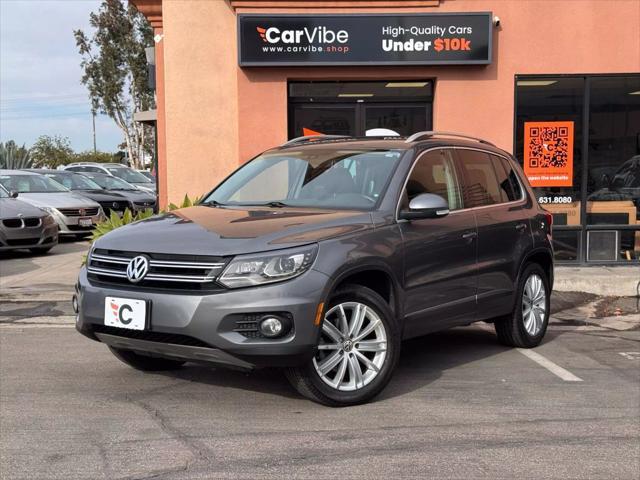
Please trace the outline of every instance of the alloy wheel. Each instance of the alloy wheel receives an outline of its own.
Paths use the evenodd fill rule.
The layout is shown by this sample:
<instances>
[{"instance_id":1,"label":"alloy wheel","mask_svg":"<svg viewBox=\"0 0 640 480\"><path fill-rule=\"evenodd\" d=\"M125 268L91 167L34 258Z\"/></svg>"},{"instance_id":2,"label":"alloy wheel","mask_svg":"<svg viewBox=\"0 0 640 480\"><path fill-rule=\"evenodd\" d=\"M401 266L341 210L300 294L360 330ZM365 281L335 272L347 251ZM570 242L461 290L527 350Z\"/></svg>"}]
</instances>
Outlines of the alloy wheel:
<instances>
[{"instance_id":1,"label":"alloy wheel","mask_svg":"<svg viewBox=\"0 0 640 480\"><path fill-rule=\"evenodd\" d=\"M387 333L383 322L375 311L363 303L355 302L345 302L332 307L324 316L320 341L316 355L312 361L316 372L323 382L335 389L342 391L354 391L362 388L375 379L383 367L387 352Z\"/></svg>"},{"instance_id":2,"label":"alloy wheel","mask_svg":"<svg viewBox=\"0 0 640 480\"><path fill-rule=\"evenodd\" d=\"M546 291L544 283L542 279L539 275L534 273L528 277L524 287L522 301L522 316L525 328L528 334L532 336L538 335L543 327L546 315Z\"/></svg>"}]
</instances>

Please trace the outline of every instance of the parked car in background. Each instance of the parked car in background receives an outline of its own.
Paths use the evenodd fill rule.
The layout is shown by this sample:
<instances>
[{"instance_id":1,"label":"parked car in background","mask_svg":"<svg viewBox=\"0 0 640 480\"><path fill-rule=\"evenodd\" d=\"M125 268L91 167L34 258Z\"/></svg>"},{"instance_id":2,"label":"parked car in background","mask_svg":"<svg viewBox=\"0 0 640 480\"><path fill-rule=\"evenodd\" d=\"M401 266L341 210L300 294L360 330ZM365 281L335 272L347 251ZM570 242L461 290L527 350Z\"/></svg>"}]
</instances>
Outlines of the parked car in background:
<instances>
[{"instance_id":1,"label":"parked car in background","mask_svg":"<svg viewBox=\"0 0 640 480\"><path fill-rule=\"evenodd\" d=\"M10 193L0 185L0 251L23 249L28 249L34 253L46 253L58 243L58 227L53 217L47 212L30 204L17 199L18 193L14 192Z\"/></svg>"},{"instance_id":2,"label":"parked car in background","mask_svg":"<svg viewBox=\"0 0 640 480\"><path fill-rule=\"evenodd\" d=\"M19 170L0 170L0 183L7 191L19 193L20 199L44 210L51 214L57 223L60 235L74 235L78 237L83 237L90 234L95 224L105 218L103 211L99 204L87 198L72 192L55 181L41 174Z\"/></svg>"},{"instance_id":3,"label":"parked car in background","mask_svg":"<svg viewBox=\"0 0 640 480\"><path fill-rule=\"evenodd\" d=\"M64 167L64 170L80 173L100 173L110 175L119 178L124 181L141 189L155 194L156 188L156 183L137 171L125 165L114 163L96 163L84 162L82 163L72 163Z\"/></svg>"},{"instance_id":4,"label":"parked car in background","mask_svg":"<svg viewBox=\"0 0 640 480\"><path fill-rule=\"evenodd\" d=\"M156 211L156 199L155 195L140 189L117 177L101 173L88 172L81 174L92 180L104 189L112 192L116 192L122 195L131 201L133 205L133 213L144 210L149 209Z\"/></svg>"},{"instance_id":5,"label":"parked car in background","mask_svg":"<svg viewBox=\"0 0 640 480\"><path fill-rule=\"evenodd\" d=\"M139 171L139 173L140 173L146 177L154 183L156 182L156 177L149 171L144 171Z\"/></svg>"},{"instance_id":6,"label":"parked car in background","mask_svg":"<svg viewBox=\"0 0 640 480\"><path fill-rule=\"evenodd\" d=\"M35 172L40 173L54 180L70 190L99 203L106 215L110 215L113 210L119 215L122 215L127 208L132 211L134 210L133 204L130 200L120 193L106 190L89 178L81 174L60 170L32 170Z\"/></svg>"}]
</instances>

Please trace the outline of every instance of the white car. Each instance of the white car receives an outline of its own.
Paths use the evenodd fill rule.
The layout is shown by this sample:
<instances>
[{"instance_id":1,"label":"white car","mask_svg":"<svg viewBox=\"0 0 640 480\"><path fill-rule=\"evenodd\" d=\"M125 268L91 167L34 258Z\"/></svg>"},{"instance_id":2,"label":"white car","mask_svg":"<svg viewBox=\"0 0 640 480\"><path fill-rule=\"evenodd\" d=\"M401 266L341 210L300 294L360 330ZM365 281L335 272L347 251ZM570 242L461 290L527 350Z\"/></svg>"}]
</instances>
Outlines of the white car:
<instances>
[{"instance_id":1,"label":"white car","mask_svg":"<svg viewBox=\"0 0 640 480\"><path fill-rule=\"evenodd\" d=\"M72 192L58 183L43 175L26 171L16 170L0 170L0 183L8 192L18 192L21 200L48 212L55 220L58 225L59 235L74 235L80 238L90 234L95 224L103 220L105 216L101 207L97 202Z\"/></svg>"}]
</instances>

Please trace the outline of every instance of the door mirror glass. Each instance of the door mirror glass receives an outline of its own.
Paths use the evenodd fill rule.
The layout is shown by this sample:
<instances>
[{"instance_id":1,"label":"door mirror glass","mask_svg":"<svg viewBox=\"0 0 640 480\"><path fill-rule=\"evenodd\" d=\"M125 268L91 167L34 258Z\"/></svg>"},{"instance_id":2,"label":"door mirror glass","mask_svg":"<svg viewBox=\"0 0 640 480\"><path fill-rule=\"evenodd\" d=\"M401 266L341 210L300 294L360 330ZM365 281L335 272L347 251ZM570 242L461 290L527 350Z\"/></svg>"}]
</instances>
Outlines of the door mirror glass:
<instances>
[{"instance_id":1,"label":"door mirror glass","mask_svg":"<svg viewBox=\"0 0 640 480\"><path fill-rule=\"evenodd\" d=\"M417 196L410 201L408 210L404 210L400 212L400 218L403 219L410 220L442 217L449 214L449 206L447 201L439 195L427 193L424 193Z\"/></svg>"}]
</instances>

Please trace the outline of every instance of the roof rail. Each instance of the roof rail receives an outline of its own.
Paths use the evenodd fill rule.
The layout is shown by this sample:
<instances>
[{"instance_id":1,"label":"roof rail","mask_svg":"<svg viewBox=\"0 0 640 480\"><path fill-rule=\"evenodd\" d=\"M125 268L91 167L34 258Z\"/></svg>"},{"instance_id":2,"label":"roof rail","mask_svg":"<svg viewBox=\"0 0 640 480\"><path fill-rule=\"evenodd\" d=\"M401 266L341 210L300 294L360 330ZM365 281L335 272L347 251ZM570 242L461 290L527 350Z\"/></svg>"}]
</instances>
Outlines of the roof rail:
<instances>
[{"instance_id":1,"label":"roof rail","mask_svg":"<svg viewBox=\"0 0 640 480\"><path fill-rule=\"evenodd\" d=\"M487 141L476 137L460 134L454 132L438 131L422 131L413 134L404 141L407 143L411 143L420 140L424 138L428 138L436 136L440 136L453 137L474 140L495 147L493 143Z\"/></svg>"},{"instance_id":2,"label":"roof rail","mask_svg":"<svg viewBox=\"0 0 640 480\"><path fill-rule=\"evenodd\" d=\"M322 139L326 139L328 140L333 139L337 139L352 138L351 136L343 135L309 135L297 137L288 141L280 146L286 146L304 142L306 141L310 141Z\"/></svg>"}]
</instances>

